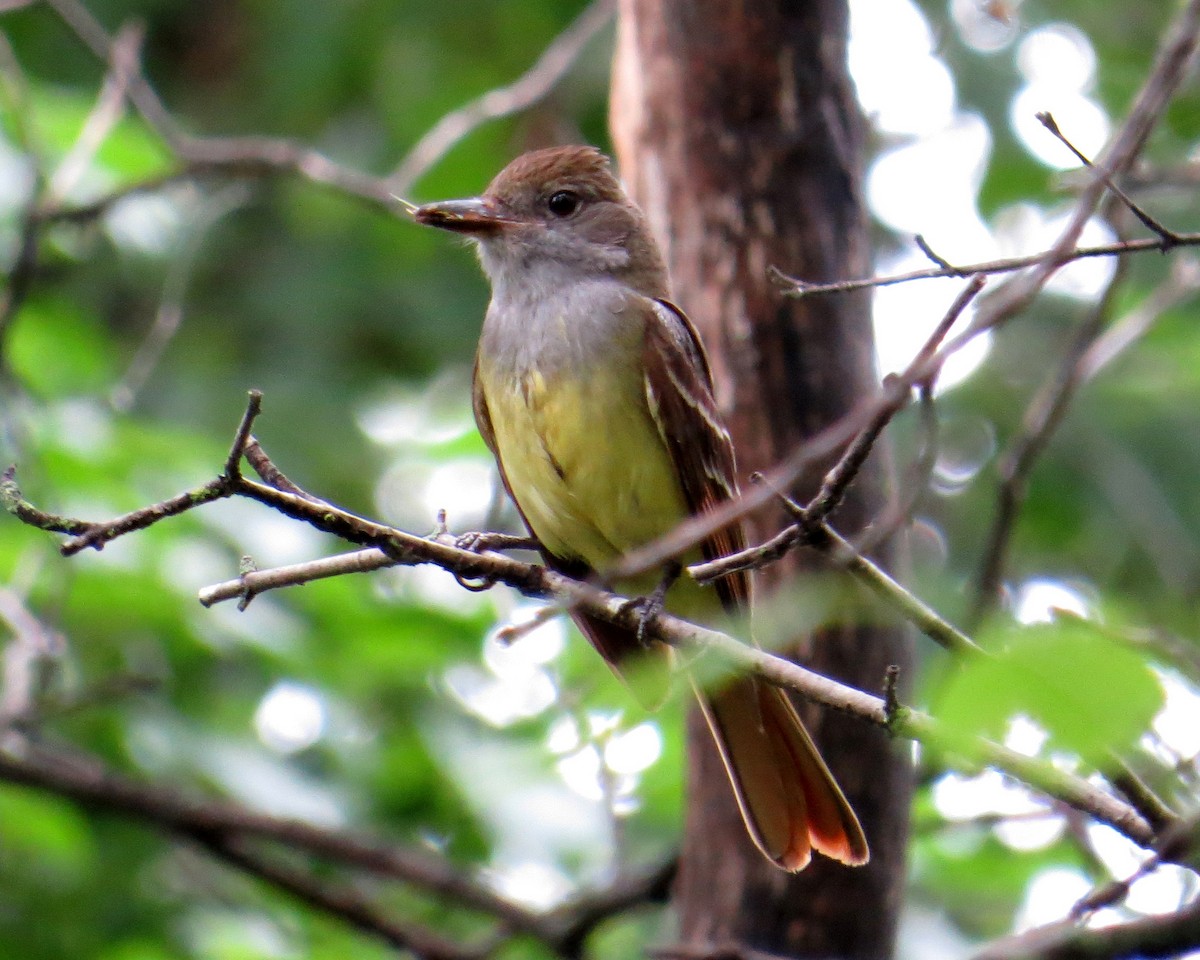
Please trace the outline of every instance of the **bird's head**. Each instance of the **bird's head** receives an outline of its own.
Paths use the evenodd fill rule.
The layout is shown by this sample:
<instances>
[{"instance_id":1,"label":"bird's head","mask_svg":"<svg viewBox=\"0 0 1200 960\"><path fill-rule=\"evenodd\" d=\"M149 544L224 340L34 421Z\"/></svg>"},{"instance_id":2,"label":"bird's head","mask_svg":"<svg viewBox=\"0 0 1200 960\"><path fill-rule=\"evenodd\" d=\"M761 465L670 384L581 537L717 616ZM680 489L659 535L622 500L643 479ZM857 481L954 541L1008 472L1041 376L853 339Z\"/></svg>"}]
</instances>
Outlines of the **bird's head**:
<instances>
[{"instance_id":1,"label":"bird's head","mask_svg":"<svg viewBox=\"0 0 1200 960\"><path fill-rule=\"evenodd\" d=\"M582 280L610 276L649 296L666 296L666 270L642 212L626 195L602 152L587 146L567 146L528 152L511 161L495 178L480 197L427 204L416 209L414 217L420 223L462 234L477 242L482 263L492 281L519 282L523 274L552 272Z\"/></svg>"}]
</instances>

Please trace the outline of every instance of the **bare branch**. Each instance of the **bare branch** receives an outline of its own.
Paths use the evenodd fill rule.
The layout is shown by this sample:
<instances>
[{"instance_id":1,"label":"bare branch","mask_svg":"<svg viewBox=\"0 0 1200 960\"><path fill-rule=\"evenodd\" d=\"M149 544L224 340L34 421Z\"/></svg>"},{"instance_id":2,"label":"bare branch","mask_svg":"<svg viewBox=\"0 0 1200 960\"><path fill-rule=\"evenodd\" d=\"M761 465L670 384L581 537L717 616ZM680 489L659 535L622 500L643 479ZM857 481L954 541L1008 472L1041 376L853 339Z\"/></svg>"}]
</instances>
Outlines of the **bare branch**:
<instances>
[{"instance_id":1,"label":"bare branch","mask_svg":"<svg viewBox=\"0 0 1200 960\"><path fill-rule=\"evenodd\" d=\"M671 558L679 557L715 532L731 524L778 496L803 470L847 445L841 464L833 468L813 503L834 505L848 483L853 479L882 428L910 401L913 386L935 378L951 348L941 344L955 322L983 286L983 277L972 277L904 372L886 379L879 394L856 405L847 415L804 441L787 458L762 477L762 482L729 501L703 514L690 517L665 536L627 554L609 575L613 579L623 579L652 571ZM794 528L751 550L763 550L752 562L758 566L772 562L801 540L800 530Z\"/></svg>"},{"instance_id":2,"label":"bare branch","mask_svg":"<svg viewBox=\"0 0 1200 960\"><path fill-rule=\"evenodd\" d=\"M325 877L318 877L307 871L260 854L238 837L198 833L191 838L212 854L251 876L255 876L291 894L309 906L335 916L361 931L379 938L397 949L410 953L419 960L482 960L491 949L464 946L420 925L388 917L363 894L351 887L334 883Z\"/></svg>"},{"instance_id":3,"label":"bare branch","mask_svg":"<svg viewBox=\"0 0 1200 960\"><path fill-rule=\"evenodd\" d=\"M243 454L263 482L272 487L301 496L314 499L291 481L272 463L263 450L256 438L252 436L247 437L244 445Z\"/></svg>"},{"instance_id":4,"label":"bare branch","mask_svg":"<svg viewBox=\"0 0 1200 960\"><path fill-rule=\"evenodd\" d=\"M248 843L249 839L276 844L348 867L404 882L495 919L500 924L494 936L526 933L566 956L576 956L584 939L603 920L647 902L664 899L675 871L674 861L617 878L607 887L583 893L547 914L535 913L497 894L446 859L418 849L408 849L343 830L332 830L293 820L280 819L224 801L193 799L171 790L122 777L93 760L36 749L19 758L0 752L0 780L50 791L91 808L130 817L198 842L216 855L321 909L342 917L367 932L436 960L471 960L487 952L483 948L461 946L419 926L389 918L354 890L330 884L327 879L268 856Z\"/></svg>"},{"instance_id":5,"label":"bare branch","mask_svg":"<svg viewBox=\"0 0 1200 960\"><path fill-rule=\"evenodd\" d=\"M909 400L907 392L893 403L882 406L868 424L860 431L837 464L825 477L821 488L805 508L806 517L815 521L824 519L841 503L846 490L857 475L883 429ZM939 368L928 366L946 336L968 306L982 290L986 282L984 277L975 274L965 285L901 376L902 380L931 385L937 374ZM929 370L919 381L912 378L912 370Z\"/></svg>"},{"instance_id":6,"label":"bare branch","mask_svg":"<svg viewBox=\"0 0 1200 960\"><path fill-rule=\"evenodd\" d=\"M1178 234L1168 229L1144 210L1123 191L1110 176L1096 168L1092 161L1079 151L1063 133L1049 112L1036 113L1036 117L1043 126L1072 152L1080 162L1102 180L1109 191L1121 200L1125 205L1146 227L1159 236L1164 251L1176 245L1178 240Z\"/></svg>"},{"instance_id":7,"label":"bare branch","mask_svg":"<svg viewBox=\"0 0 1200 960\"><path fill-rule=\"evenodd\" d=\"M147 528L169 517L176 516L210 502L232 496L233 491L227 479L222 477L158 503L123 515L108 521L86 524L82 530L60 546L62 556L71 556L87 548L99 550L107 543L124 535ZM75 525L81 521L69 521Z\"/></svg>"},{"instance_id":8,"label":"bare branch","mask_svg":"<svg viewBox=\"0 0 1200 960\"><path fill-rule=\"evenodd\" d=\"M1030 262L1031 272L1009 280L984 306L964 331L894 381L892 390L857 405L846 417L807 439L764 477L766 482L741 494L738 498L702 515L685 520L670 533L628 554L610 575L621 579L654 570L668 559L678 557L719 530L768 502L777 490L787 489L803 470L841 447L896 400L896 391L907 391L940 367L944 360L984 331L998 327L1028 305L1061 266L1075 257L1078 238L1106 188L1099 178L1082 192L1072 217L1055 246ZM1200 19L1200 0L1191 0L1168 30L1152 69L1124 123L1106 149L1101 167L1106 177L1117 176L1130 167L1172 95L1187 74L1195 56ZM968 268L979 274L989 270Z\"/></svg>"},{"instance_id":9,"label":"bare branch","mask_svg":"<svg viewBox=\"0 0 1200 960\"><path fill-rule=\"evenodd\" d=\"M514 929L533 929L537 922L526 910L495 894L444 859L420 850L399 847L344 830L331 830L296 820L283 819L223 801L191 799L172 790L120 776L95 760L35 749L19 758L0 752L0 779L55 792L92 808L119 813L168 830L192 836L252 837L273 842L341 864L409 883L495 917Z\"/></svg>"},{"instance_id":10,"label":"bare branch","mask_svg":"<svg viewBox=\"0 0 1200 960\"><path fill-rule=\"evenodd\" d=\"M1158 832L1174 829L1180 821L1179 817L1129 765L1121 757L1114 754L1112 759L1113 769L1108 775L1109 781L1142 815Z\"/></svg>"},{"instance_id":11,"label":"bare branch","mask_svg":"<svg viewBox=\"0 0 1200 960\"><path fill-rule=\"evenodd\" d=\"M249 197L244 185L236 184L227 187L210 198L199 215L191 219L188 230L181 247L168 268L159 305L153 321L121 378L109 389L109 402L115 410L125 411L131 407L138 393L152 374L183 321L185 292L204 240L215 224L242 205Z\"/></svg>"},{"instance_id":12,"label":"bare branch","mask_svg":"<svg viewBox=\"0 0 1200 960\"><path fill-rule=\"evenodd\" d=\"M413 148L390 176L378 177L341 165L306 145L289 139L253 136L235 137L194 136L178 123L145 78L136 59L121 61L127 69L120 75L129 100L148 125L160 136L185 169L125 187L97 201L74 208L62 208L58 203L48 203L40 213L41 220L86 219L96 215L125 195L159 187L180 177L191 178L218 171L232 176L251 177L293 174L391 210L418 179L468 133L486 121L524 110L546 97L574 63L589 41L612 19L616 0L596 0L547 47L532 67L513 83L489 92L441 119ZM121 47L79 0L45 0L97 58L115 62Z\"/></svg>"},{"instance_id":13,"label":"bare branch","mask_svg":"<svg viewBox=\"0 0 1200 960\"><path fill-rule=\"evenodd\" d=\"M122 115L130 81L138 67L138 61L144 30L140 24L128 24L120 30L109 46L109 70L96 101L73 145L51 176L39 206L43 208L56 206L67 196L90 165L99 149Z\"/></svg>"},{"instance_id":14,"label":"bare branch","mask_svg":"<svg viewBox=\"0 0 1200 960\"><path fill-rule=\"evenodd\" d=\"M443 116L414 146L386 180L392 191L401 196L407 195L417 181L462 139L485 122L525 110L546 97L576 61L586 46L612 19L616 8L615 0L595 0L550 44L526 73L508 85L487 92L460 108Z\"/></svg>"},{"instance_id":15,"label":"bare branch","mask_svg":"<svg viewBox=\"0 0 1200 960\"><path fill-rule=\"evenodd\" d=\"M960 276L969 276L970 273L961 271L934 251L923 235L918 233L913 236L914 242L924 255L941 269L948 271L951 275Z\"/></svg>"},{"instance_id":16,"label":"bare branch","mask_svg":"<svg viewBox=\"0 0 1200 960\"><path fill-rule=\"evenodd\" d=\"M1200 941L1200 900L1174 913L1146 918L1123 924L1098 928L1082 927L1071 921L1064 921L993 943L975 955L974 960L1120 960L1124 958L1173 958L1194 949Z\"/></svg>"},{"instance_id":17,"label":"bare branch","mask_svg":"<svg viewBox=\"0 0 1200 960\"><path fill-rule=\"evenodd\" d=\"M977 262L957 267L953 266L918 269L895 274L821 283L815 283L790 276L776 269L772 269L772 276L784 287L783 294L792 297L802 297L820 294L834 294L895 285L926 279L959 278L975 274L990 275L1013 273L1045 262L1052 257L1059 267L1078 260L1152 251L1162 253L1163 243L1160 238L1140 238L1097 245L1074 247L1062 253L1052 249L1028 255ZM1172 246L1200 246L1200 233L1177 233Z\"/></svg>"},{"instance_id":18,"label":"bare branch","mask_svg":"<svg viewBox=\"0 0 1200 960\"><path fill-rule=\"evenodd\" d=\"M677 861L672 859L650 869L616 878L607 888L575 898L546 917L540 924L542 939L566 957L577 957L586 938L603 920L644 904L666 900L677 871Z\"/></svg>"},{"instance_id":19,"label":"bare branch","mask_svg":"<svg viewBox=\"0 0 1200 960\"><path fill-rule=\"evenodd\" d=\"M8 512L26 524L43 530L73 535L80 535L87 532L92 525L83 521L59 516L42 511L23 498L15 479L15 466L9 466L0 476L0 502Z\"/></svg>"},{"instance_id":20,"label":"bare branch","mask_svg":"<svg viewBox=\"0 0 1200 960\"><path fill-rule=\"evenodd\" d=\"M1000 478L995 511L982 553L969 622L978 625L999 600L1009 546L1017 518L1024 502L1028 479L1036 460L1045 448L1076 394L1082 378L1081 359L1108 318L1125 274L1123 259L1100 300L1077 327L1066 352L1056 368L1049 373L1025 412L1020 432L1013 439L997 464Z\"/></svg>"},{"instance_id":21,"label":"bare branch","mask_svg":"<svg viewBox=\"0 0 1200 960\"><path fill-rule=\"evenodd\" d=\"M185 165L187 175L195 175L215 170L241 176L275 175L285 172L295 173L315 183L333 187L347 194L390 208L395 204L387 180L339 165L312 148L286 139L263 137L197 137L185 131L167 109L136 63L127 78L128 99L147 124L159 135L172 153ZM114 40L99 21L79 0L45 0L99 60L112 61ZM49 218L79 217L82 212L47 209L43 214ZM88 210L102 209L107 200L102 203L89 205Z\"/></svg>"},{"instance_id":22,"label":"bare branch","mask_svg":"<svg viewBox=\"0 0 1200 960\"><path fill-rule=\"evenodd\" d=\"M1168 280L1156 287L1143 303L1101 333L1090 346L1081 360L1081 382L1088 382L1147 333L1156 321L1166 312L1200 291L1200 263L1191 258L1175 258Z\"/></svg>"},{"instance_id":23,"label":"bare branch","mask_svg":"<svg viewBox=\"0 0 1200 960\"><path fill-rule=\"evenodd\" d=\"M71 30L76 34L98 59L105 62L114 62L114 41L100 22L79 0L45 0ZM147 122L170 145L175 146L184 136L181 131L141 72L139 64L134 61L126 79L129 99Z\"/></svg>"},{"instance_id":24,"label":"bare branch","mask_svg":"<svg viewBox=\"0 0 1200 960\"><path fill-rule=\"evenodd\" d=\"M1049 443L1079 390L1145 333L1162 314L1200 289L1200 270L1188 260L1177 261L1167 282L1155 288L1143 303L1101 333L1117 297L1124 272L1124 259L1098 304L1078 326L1068 348L1056 369L1050 372L1025 411L1020 430L999 459L997 469L1000 476L996 510L984 545L969 624L979 623L999 598L1006 562L1007 552L1034 465Z\"/></svg>"},{"instance_id":25,"label":"bare branch","mask_svg":"<svg viewBox=\"0 0 1200 960\"><path fill-rule=\"evenodd\" d=\"M1011 279L976 316L972 326L982 330L997 327L1025 308L1066 261L1106 190L1106 181L1121 175L1132 166L1175 92L1190 72L1194 63L1200 31L1200 0L1189 0L1169 27L1161 43L1150 71L1124 121L1106 147L1096 167L1097 179L1081 192L1071 218L1054 246L1030 272Z\"/></svg>"},{"instance_id":26,"label":"bare branch","mask_svg":"<svg viewBox=\"0 0 1200 960\"><path fill-rule=\"evenodd\" d=\"M1026 305L1062 265L1083 258L1164 249L1165 238L1161 233L1154 239L1133 240L1085 248L1075 247L1080 234L1107 187L1131 168L1169 101L1190 71L1196 54L1200 9L1194 0L1186 5L1166 32L1151 69L1120 129L1109 143L1099 163L1092 168L1097 178L1081 192L1073 217L1053 247L1039 254L955 267L947 265L890 276L817 284L791 277L775 269L773 275L788 288L787 295L796 296L849 291L896 284L918 279L981 274L1009 273L1029 267L1035 269L1009 288L1006 297L995 301L987 316L978 322L986 328L999 325ZM1176 234L1168 232L1171 246L1200 244L1200 234Z\"/></svg>"},{"instance_id":27,"label":"bare branch","mask_svg":"<svg viewBox=\"0 0 1200 960\"><path fill-rule=\"evenodd\" d=\"M207 587L199 592L199 602L207 608L223 601L253 596L278 588L299 585L321 579L353 573L369 572L396 565L396 561L377 548L369 548L335 556L277 568L247 573L238 578Z\"/></svg>"},{"instance_id":28,"label":"bare branch","mask_svg":"<svg viewBox=\"0 0 1200 960\"><path fill-rule=\"evenodd\" d=\"M139 526L129 518L139 518L143 526L155 521L164 510L180 503L179 511L190 508L192 496L247 496L316 528L354 543L376 547L398 564L433 563L464 579L507 584L530 596L550 598L565 608L578 609L632 632L646 629L648 635L680 647L712 652L735 667L888 729L895 735L944 745L970 766L987 763L1112 826L1143 846L1154 840L1154 830L1129 804L1048 763L1021 755L989 741L952 739L931 716L906 708L889 707L884 700L839 683L789 661L749 647L724 634L660 612L647 620L627 599L538 566L495 553L478 553L459 548L457 539L445 533L423 538L358 517L327 503L252 481L238 474L221 478L197 490L109 523L93 525L89 532L96 545ZM974 645L874 567L869 567L863 579L889 599L907 598L901 612L914 617L924 629L946 631L944 639L954 650L969 651ZM823 524L812 535L829 541L820 545L852 570L869 562L857 556L849 545ZM247 441L257 407L253 395L232 450ZM79 550L92 541L79 537Z\"/></svg>"},{"instance_id":29,"label":"bare branch","mask_svg":"<svg viewBox=\"0 0 1200 960\"><path fill-rule=\"evenodd\" d=\"M1160 829L1160 839L1154 853L1131 874L1122 880L1115 880L1091 892L1076 903L1070 913L1071 919L1079 920L1085 919L1103 908L1113 906L1123 901L1129 894L1134 883L1152 873L1168 861L1181 862L1195 844L1198 824L1194 816L1185 820L1174 816L1171 822Z\"/></svg>"},{"instance_id":30,"label":"bare branch","mask_svg":"<svg viewBox=\"0 0 1200 960\"><path fill-rule=\"evenodd\" d=\"M870 555L878 545L886 541L899 529L912 523L916 512L928 491L930 479L937 462L939 425L932 387L928 383L918 384L918 404L920 427L920 438L917 454L906 470L903 478L895 487L904 494L894 497L883 513L869 524L853 541L853 547L859 554Z\"/></svg>"}]
</instances>

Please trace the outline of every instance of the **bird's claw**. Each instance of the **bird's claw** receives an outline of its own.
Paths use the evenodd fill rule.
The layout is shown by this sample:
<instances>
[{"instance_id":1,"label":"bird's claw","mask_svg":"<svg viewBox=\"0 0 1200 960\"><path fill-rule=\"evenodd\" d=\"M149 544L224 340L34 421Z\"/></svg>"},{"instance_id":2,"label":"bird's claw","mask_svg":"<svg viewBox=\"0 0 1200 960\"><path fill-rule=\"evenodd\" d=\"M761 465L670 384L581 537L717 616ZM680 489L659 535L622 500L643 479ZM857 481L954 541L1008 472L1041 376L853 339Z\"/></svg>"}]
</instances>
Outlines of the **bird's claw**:
<instances>
[{"instance_id":1,"label":"bird's claw","mask_svg":"<svg viewBox=\"0 0 1200 960\"><path fill-rule=\"evenodd\" d=\"M647 635L650 625L657 616L664 611L666 595L679 577L682 571L682 565L676 562L668 565L655 589L649 594L629 599L622 604L622 612L635 612L638 618L636 637L640 646L649 647L650 639Z\"/></svg>"}]
</instances>

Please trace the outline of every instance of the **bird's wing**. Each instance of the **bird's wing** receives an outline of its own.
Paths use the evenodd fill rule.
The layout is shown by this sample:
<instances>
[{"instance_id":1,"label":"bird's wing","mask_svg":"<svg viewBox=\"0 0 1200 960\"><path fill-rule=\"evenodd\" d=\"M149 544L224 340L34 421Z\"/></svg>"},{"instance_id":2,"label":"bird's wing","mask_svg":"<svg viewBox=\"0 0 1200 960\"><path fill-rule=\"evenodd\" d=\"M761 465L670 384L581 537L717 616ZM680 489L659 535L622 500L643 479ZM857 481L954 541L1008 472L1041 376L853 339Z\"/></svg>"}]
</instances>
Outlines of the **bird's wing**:
<instances>
[{"instance_id":1,"label":"bird's wing","mask_svg":"<svg viewBox=\"0 0 1200 960\"><path fill-rule=\"evenodd\" d=\"M701 514L736 496L736 464L731 440L716 406L710 368L697 331L682 310L666 300L648 300L644 345L645 387L648 405L671 456L690 511ZM733 524L711 535L702 545L703 556L709 560L735 553L746 546L741 524ZM720 579L715 585L723 605L729 610L744 609L749 601L749 579L743 572Z\"/></svg>"},{"instance_id":2,"label":"bird's wing","mask_svg":"<svg viewBox=\"0 0 1200 960\"><path fill-rule=\"evenodd\" d=\"M846 864L867 863L868 848L860 825L786 694L752 676L737 676L710 691L697 690L702 708L728 773L750 836L767 857L791 872L803 868L814 848ZM735 460L730 440L716 409L710 371L697 333L683 312L666 301L656 301L655 323L647 323L644 362L648 400L671 454L692 512L701 512L735 496ZM740 524L715 533L701 546L708 559L736 552L745 546ZM744 572L717 581L717 588L727 609L746 604L750 584Z\"/></svg>"}]
</instances>

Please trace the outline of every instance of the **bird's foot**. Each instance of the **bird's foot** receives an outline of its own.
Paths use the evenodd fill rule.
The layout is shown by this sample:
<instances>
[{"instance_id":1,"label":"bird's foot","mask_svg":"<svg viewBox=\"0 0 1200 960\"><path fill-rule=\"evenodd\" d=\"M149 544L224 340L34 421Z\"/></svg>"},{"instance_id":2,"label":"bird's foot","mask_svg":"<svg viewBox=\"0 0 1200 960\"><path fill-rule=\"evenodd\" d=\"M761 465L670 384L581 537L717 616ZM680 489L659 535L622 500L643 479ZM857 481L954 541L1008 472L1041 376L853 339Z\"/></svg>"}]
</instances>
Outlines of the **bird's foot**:
<instances>
[{"instance_id":1,"label":"bird's foot","mask_svg":"<svg viewBox=\"0 0 1200 960\"><path fill-rule=\"evenodd\" d=\"M636 637L640 646L649 647L650 641L648 634L649 626L657 615L664 611L666 595L682 573L682 566L679 562L673 561L665 565L662 578L651 593L627 600L622 606L622 610L636 612L638 619Z\"/></svg>"},{"instance_id":2,"label":"bird's foot","mask_svg":"<svg viewBox=\"0 0 1200 960\"><path fill-rule=\"evenodd\" d=\"M491 550L526 549L537 549L538 543L531 538L492 532L469 532L456 537L455 546L459 549L475 553L480 553Z\"/></svg>"}]
</instances>

